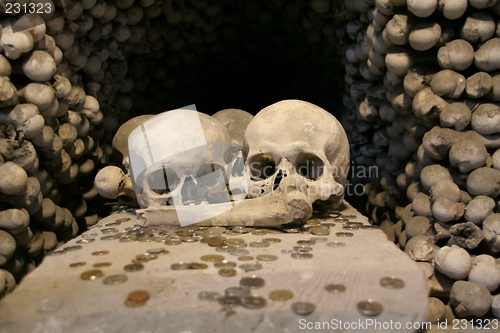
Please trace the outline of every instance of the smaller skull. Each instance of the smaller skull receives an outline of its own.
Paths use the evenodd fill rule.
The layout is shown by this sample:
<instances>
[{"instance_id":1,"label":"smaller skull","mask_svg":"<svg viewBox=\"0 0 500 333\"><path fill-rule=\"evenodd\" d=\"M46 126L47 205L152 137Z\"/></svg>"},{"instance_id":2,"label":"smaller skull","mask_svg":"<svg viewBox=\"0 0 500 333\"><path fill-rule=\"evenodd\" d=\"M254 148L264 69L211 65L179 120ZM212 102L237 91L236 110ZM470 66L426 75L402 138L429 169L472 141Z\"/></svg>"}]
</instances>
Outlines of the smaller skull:
<instances>
[{"instance_id":1,"label":"smaller skull","mask_svg":"<svg viewBox=\"0 0 500 333\"><path fill-rule=\"evenodd\" d=\"M307 102L298 100L284 100L266 107L257 114L246 129L243 147L243 155L246 160L245 165L249 189L249 197L257 197L273 193L277 194L283 191L299 190L305 194L312 203L318 200L329 200L333 208L338 207L342 202L349 164L349 146L346 134L341 125L336 118L322 108Z\"/></svg>"}]
</instances>

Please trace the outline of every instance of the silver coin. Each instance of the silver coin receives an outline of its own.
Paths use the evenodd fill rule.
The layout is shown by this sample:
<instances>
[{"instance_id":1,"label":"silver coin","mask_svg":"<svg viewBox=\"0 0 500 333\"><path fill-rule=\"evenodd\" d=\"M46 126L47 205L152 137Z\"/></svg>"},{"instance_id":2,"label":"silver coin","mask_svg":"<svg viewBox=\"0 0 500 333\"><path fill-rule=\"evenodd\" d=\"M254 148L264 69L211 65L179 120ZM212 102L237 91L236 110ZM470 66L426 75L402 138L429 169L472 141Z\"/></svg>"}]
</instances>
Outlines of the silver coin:
<instances>
[{"instance_id":1,"label":"silver coin","mask_svg":"<svg viewBox=\"0 0 500 333\"><path fill-rule=\"evenodd\" d=\"M101 231L101 233L106 234L113 234L118 232L119 231L115 228L102 228Z\"/></svg>"},{"instance_id":2,"label":"silver coin","mask_svg":"<svg viewBox=\"0 0 500 333\"><path fill-rule=\"evenodd\" d=\"M357 308L363 315L368 316L376 316L382 312L383 310L383 306L382 304L371 299L370 299L358 302L357 307Z\"/></svg>"},{"instance_id":3,"label":"silver coin","mask_svg":"<svg viewBox=\"0 0 500 333\"><path fill-rule=\"evenodd\" d=\"M262 265L259 263L248 263L246 264L242 264L238 267L246 272L254 271L262 269Z\"/></svg>"},{"instance_id":4,"label":"silver coin","mask_svg":"<svg viewBox=\"0 0 500 333\"><path fill-rule=\"evenodd\" d=\"M296 252L310 252L314 249L312 247L306 246L293 246L293 251Z\"/></svg>"},{"instance_id":5,"label":"silver coin","mask_svg":"<svg viewBox=\"0 0 500 333\"><path fill-rule=\"evenodd\" d=\"M220 293L216 292L202 291L198 293L198 298L199 300L218 301L221 296Z\"/></svg>"},{"instance_id":6,"label":"silver coin","mask_svg":"<svg viewBox=\"0 0 500 333\"><path fill-rule=\"evenodd\" d=\"M200 238L198 237L182 237L179 239L183 242L187 243L191 243L198 242Z\"/></svg>"},{"instance_id":7,"label":"silver coin","mask_svg":"<svg viewBox=\"0 0 500 333\"><path fill-rule=\"evenodd\" d=\"M236 256L248 255L249 253L249 251L245 249L230 249L229 252L229 254Z\"/></svg>"},{"instance_id":8,"label":"silver coin","mask_svg":"<svg viewBox=\"0 0 500 333\"><path fill-rule=\"evenodd\" d=\"M228 246L231 248L243 248L247 247L248 244L244 242L242 243L230 243Z\"/></svg>"},{"instance_id":9,"label":"silver coin","mask_svg":"<svg viewBox=\"0 0 500 333\"><path fill-rule=\"evenodd\" d=\"M240 286L238 287L230 287L225 290L225 295L232 296L242 297L250 294L250 287Z\"/></svg>"},{"instance_id":10,"label":"silver coin","mask_svg":"<svg viewBox=\"0 0 500 333\"><path fill-rule=\"evenodd\" d=\"M239 305L241 304L241 298L237 296L230 296L224 295L226 296L221 296L218 300L219 304L226 306Z\"/></svg>"},{"instance_id":11,"label":"silver coin","mask_svg":"<svg viewBox=\"0 0 500 333\"><path fill-rule=\"evenodd\" d=\"M64 254L67 252L64 250L55 250L50 252L49 252L44 256L55 256Z\"/></svg>"},{"instance_id":12,"label":"silver coin","mask_svg":"<svg viewBox=\"0 0 500 333\"><path fill-rule=\"evenodd\" d=\"M113 234L115 235L110 235L104 236L99 239L103 240L113 240L120 239L121 236L118 234Z\"/></svg>"},{"instance_id":13,"label":"silver coin","mask_svg":"<svg viewBox=\"0 0 500 333\"><path fill-rule=\"evenodd\" d=\"M261 241L265 241L269 243L280 243L281 241L281 239L280 238L276 238L272 237L274 238L265 238Z\"/></svg>"},{"instance_id":14,"label":"silver coin","mask_svg":"<svg viewBox=\"0 0 500 333\"><path fill-rule=\"evenodd\" d=\"M224 260L217 262L214 263L214 267L219 268L233 268L237 266L237 264L235 262Z\"/></svg>"},{"instance_id":15,"label":"silver coin","mask_svg":"<svg viewBox=\"0 0 500 333\"><path fill-rule=\"evenodd\" d=\"M325 286L325 290L332 293L339 293L347 291L345 285L341 284L329 284Z\"/></svg>"},{"instance_id":16,"label":"silver coin","mask_svg":"<svg viewBox=\"0 0 500 333\"><path fill-rule=\"evenodd\" d=\"M297 241L297 244L300 245L305 245L307 246L314 245L317 243L313 240L310 239L306 240L301 240Z\"/></svg>"},{"instance_id":17,"label":"silver coin","mask_svg":"<svg viewBox=\"0 0 500 333\"><path fill-rule=\"evenodd\" d=\"M87 234L84 234L80 236L84 239L93 238L99 235L97 234L99 233L91 233Z\"/></svg>"},{"instance_id":18,"label":"silver coin","mask_svg":"<svg viewBox=\"0 0 500 333\"><path fill-rule=\"evenodd\" d=\"M267 303L266 299L260 296L254 295L249 295L247 296L243 296L241 299L241 303L244 307L252 309L262 308L262 307L266 306Z\"/></svg>"},{"instance_id":19,"label":"silver coin","mask_svg":"<svg viewBox=\"0 0 500 333\"><path fill-rule=\"evenodd\" d=\"M328 240L328 238L326 237L311 237L310 241L311 240L317 242L315 243L323 242L327 242Z\"/></svg>"},{"instance_id":20,"label":"silver coin","mask_svg":"<svg viewBox=\"0 0 500 333\"><path fill-rule=\"evenodd\" d=\"M369 230L373 230L380 229L380 227L376 225L364 225L360 227L360 229Z\"/></svg>"},{"instance_id":21,"label":"silver coin","mask_svg":"<svg viewBox=\"0 0 500 333\"><path fill-rule=\"evenodd\" d=\"M174 270L187 270L191 268L189 263L179 262L180 263L175 263L171 265L171 269Z\"/></svg>"},{"instance_id":22,"label":"silver coin","mask_svg":"<svg viewBox=\"0 0 500 333\"><path fill-rule=\"evenodd\" d=\"M169 251L163 248L153 248L155 249L150 249L146 250L147 253L152 254L158 254L156 255L164 254L168 254L169 252Z\"/></svg>"},{"instance_id":23,"label":"silver coin","mask_svg":"<svg viewBox=\"0 0 500 333\"><path fill-rule=\"evenodd\" d=\"M250 241L249 246L257 248L260 248L269 247L269 243L265 241L253 241L255 242L251 242Z\"/></svg>"},{"instance_id":24,"label":"silver coin","mask_svg":"<svg viewBox=\"0 0 500 333\"><path fill-rule=\"evenodd\" d=\"M300 229L296 228L282 228L282 232L283 231L286 233L299 233L300 231Z\"/></svg>"},{"instance_id":25,"label":"silver coin","mask_svg":"<svg viewBox=\"0 0 500 333\"><path fill-rule=\"evenodd\" d=\"M345 247L345 243L341 242L336 242L337 241L333 242L328 242L325 244L329 247Z\"/></svg>"},{"instance_id":26,"label":"silver coin","mask_svg":"<svg viewBox=\"0 0 500 333\"><path fill-rule=\"evenodd\" d=\"M336 235L338 237L353 237L354 234L351 232L336 232L335 236Z\"/></svg>"},{"instance_id":27,"label":"silver coin","mask_svg":"<svg viewBox=\"0 0 500 333\"><path fill-rule=\"evenodd\" d=\"M177 239L172 239L168 241L165 241L165 245L181 245L182 243L182 241Z\"/></svg>"},{"instance_id":28,"label":"silver coin","mask_svg":"<svg viewBox=\"0 0 500 333\"><path fill-rule=\"evenodd\" d=\"M93 238L88 238L84 239L81 239L76 241L76 244L86 244L94 242L96 240Z\"/></svg>"},{"instance_id":29,"label":"silver coin","mask_svg":"<svg viewBox=\"0 0 500 333\"><path fill-rule=\"evenodd\" d=\"M226 228L222 227L211 227L207 229L207 232L212 233L212 234L215 233L221 234L225 232L226 230Z\"/></svg>"},{"instance_id":30,"label":"silver coin","mask_svg":"<svg viewBox=\"0 0 500 333\"><path fill-rule=\"evenodd\" d=\"M69 252L72 251L76 251L82 249L82 246L80 245L75 245L77 246L71 246L65 247L62 249Z\"/></svg>"},{"instance_id":31,"label":"silver coin","mask_svg":"<svg viewBox=\"0 0 500 333\"><path fill-rule=\"evenodd\" d=\"M281 250L281 253L284 254L290 254L294 252L293 250L288 249L285 249Z\"/></svg>"},{"instance_id":32,"label":"silver coin","mask_svg":"<svg viewBox=\"0 0 500 333\"><path fill-rule=\"evenodd\" d=\"M223 246L220 246L215 248L216 252L222 252L227 253L231 250L230 249L227 245Z\"/></svg>"},{"instance_id":33,"label":"silver coin","mask_svg":"<svg viewBox=\"0 0 500 333\"><path fill-rule=\"evenodd\" d=\"M315 311L315 305L311 303L307 302L296 302L292 304L292 309L296 314L301 315L308 315Z\"/></svg>"},{"instance_id":34,"label":"silver coin","mask_svg":"<svg viewBox=\"0 0 500 333\"><path fill-rule=\"evenodd\" d=\"M313 255L312 253L303 252L300 252L296 253L292 253L291 256L292 258L297 259L310 259L314 256Z\"/></svg>"}]
</instances>

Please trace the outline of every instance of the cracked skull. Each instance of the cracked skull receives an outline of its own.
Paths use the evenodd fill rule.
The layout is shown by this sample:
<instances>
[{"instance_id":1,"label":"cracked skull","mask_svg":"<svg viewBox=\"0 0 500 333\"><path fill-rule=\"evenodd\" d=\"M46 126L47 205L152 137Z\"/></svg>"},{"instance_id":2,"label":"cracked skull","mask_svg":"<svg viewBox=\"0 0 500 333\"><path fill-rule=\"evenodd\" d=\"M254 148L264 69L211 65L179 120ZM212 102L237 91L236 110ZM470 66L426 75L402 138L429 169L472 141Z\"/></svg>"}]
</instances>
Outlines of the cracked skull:
<instances>
[{"instance_id":1,"label":"cracked skull","mask_svg":"<svg viewBox=\"0 0 500 333\"><path fill-rule=\"evenodd\" d=\"M349 144L343 128L336 118L323 109L310 103L298 100L284 100L271 105L260 111L249 124L245 134L243 148L243 155L246 160L245 167L248 180L248 197L257 197L274 193L288 192L292 190L298 190L305 194L312 203L318 200L329 200L333 208L338 207L342 202L349 164Z\"/></svg>"},{"instance_id":2,"label":"cracked skull","mask_svg":"<svg viewBox=\"0 0 500 333\"><path fill-rule=\"evenodd\" d=\"M172 110L164 113L145 122L131 133L129 140L129 153L131 169L131 175L138 202L144 208L173 205L177 208L181 206L193 206L231 202L228 187L231 176L231 163L236 157L231 146L231 139L227 128L216 119L205 114L189 110Z\"/></svg>"}]
</instances>

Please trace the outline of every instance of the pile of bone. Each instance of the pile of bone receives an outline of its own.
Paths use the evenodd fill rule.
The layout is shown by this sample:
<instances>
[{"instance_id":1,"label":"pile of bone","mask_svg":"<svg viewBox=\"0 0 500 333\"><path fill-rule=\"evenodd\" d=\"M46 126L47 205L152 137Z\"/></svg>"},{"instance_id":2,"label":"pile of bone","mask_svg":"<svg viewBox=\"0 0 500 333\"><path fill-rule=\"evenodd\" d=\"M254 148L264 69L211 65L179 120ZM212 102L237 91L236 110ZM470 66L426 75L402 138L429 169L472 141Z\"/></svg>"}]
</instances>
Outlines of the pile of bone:
<instances>
[{"instance_id":1,"label":"pile of bone","mask_svg":"<svg viewBox=\"0 0 500 333\"><path fill-rule=\"evenodd\" d=\"M369 211L374 222L413 259L421 265L428 280L430 294L429 319L435 321L455 317L500 317L500 213L498 202L500 189L500 91L500 0L354 0L345 3L351 11L359 13L359 18L348 22L347 31L353 42L345 53L346 79L349 89L343 103L350 111L345 124L351 140L354 161L359 165L378 165L378 179L367 185Z\"/></svg>"}]
</instances>

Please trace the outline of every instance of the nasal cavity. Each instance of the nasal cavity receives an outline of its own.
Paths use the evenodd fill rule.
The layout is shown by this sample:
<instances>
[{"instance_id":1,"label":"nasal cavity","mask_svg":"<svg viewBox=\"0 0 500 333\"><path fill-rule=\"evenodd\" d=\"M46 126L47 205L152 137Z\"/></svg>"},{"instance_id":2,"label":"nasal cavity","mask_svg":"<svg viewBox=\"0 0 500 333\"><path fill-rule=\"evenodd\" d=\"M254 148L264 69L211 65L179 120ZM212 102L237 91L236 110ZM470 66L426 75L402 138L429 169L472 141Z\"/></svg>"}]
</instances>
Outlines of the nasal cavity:
<instances>
[{"instance_id":1,"label":"nasal cavity","mask_svg":"<svg viewBox=\"0 0 500 333\"><path fill-rule=\"evenodd\" d=\"M205 199L203 196L199 195L199 187L194 181L191 177L186 177L185 181L181 190L181 194L182 200L183 205L195 204L196 205L201 203Z\"/></svg>"},{"instance_id":2,"label":"nasal cavity","mask_svg":"<svg viewBox=\"0 0 500 333\"><path fill-rule=\"evenodd\" d=\"M278 188L281 181L283 177L283 173L280 169L276 176L274 181L273 190L274 191Z\"/></svg>"}]
</instances>

